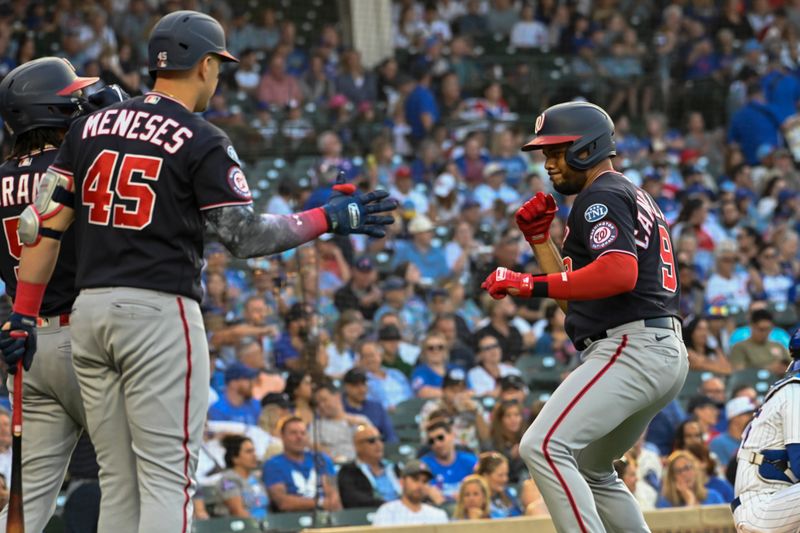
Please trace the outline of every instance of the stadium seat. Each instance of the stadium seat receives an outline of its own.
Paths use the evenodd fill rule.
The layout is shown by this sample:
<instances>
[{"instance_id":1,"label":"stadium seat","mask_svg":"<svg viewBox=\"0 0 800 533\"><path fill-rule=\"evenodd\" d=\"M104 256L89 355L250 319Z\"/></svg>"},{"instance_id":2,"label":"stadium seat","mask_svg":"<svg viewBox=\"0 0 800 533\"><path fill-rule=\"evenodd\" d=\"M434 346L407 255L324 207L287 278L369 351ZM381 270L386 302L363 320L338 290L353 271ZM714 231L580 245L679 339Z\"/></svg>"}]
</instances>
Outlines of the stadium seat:
<instances>
[{"instance_id":1,"label":"stadium seat","mask_svg":"<svg viewBox=\"0 0 800 533\"><path fill-rule=\"evenodd\" d=\"M416 431L414 436L415 440L414 445L402 442L394 443L388 443L384 445L384 457L393 463L403 463L415 457L419 441L419 431Z\"/></svg>"},{"instance_id":2,"label":"stadium seat","mask_svg":"<svg viewBox=\"0 0 800 533\"><path fill-rule=\"evenodd\" d=\"M679 393L678 399L681 404L685 408L689 398L698 394L698 390L703 381L713 376L713 373L707 372L689 371L683 387Z\"/></svg>"},{"instance_id":3,"label":"stadium seat","mask_svg":"<svg viewBox=\"0 0 800 533\"><path fill-rule=\"evenodd\" d=\"M213 518L213 519L202 521L194 520L193 533L226 533L230 532L243 533L260 533L263 531L258 521L250 518Z\"/></svg>"},{"instance_id":4,"label":"stadium seat","mask_svg":"<svg viewBox=\"0 0 800 533\"><path fill-rule=\"evenodd\" d=\"M319 511L316 515L316 520L313 512L298 512L276 513L269 513L267 519L263 521L263 531L288 532L294 532L314 527L323 527L331 524L330 518L330 513Z\"/></svg>"},{"instance_id":5,"label":"stadium seat","mask_svg":"<svg viewBox=\"0 0 800 533\"><path fill-rule=\"evenodd\" d=\"M364 526L371 525L374 519L374 515L377 509L378 508L366 507L361 508L356 508L344 509L340 511L334 512L330 514L331 523L334 527L357 526Z\"/></svg>"},{"instance_id":6,"label":"stadium seat","mask_svg":"<svg viewBox=\"0 0 800 533\"><path fill-rule=\"evenodd\" d=\"M565 369L564 365L559 364L557 360L551 355L539 354L521 356L516 362L515 366L522 374L523 379L529 387L553 391L557 387L561 380L561 374Z\"/></svg>"},{"instance_id":7,"label":"stadium seat","mask_svg":"<svg viewBox=\"0 0 800 533\"><path fill-rule=\"evenodd\" d=\"M412 398L397 405L394 411L389 414L396 433L401 444L405 444L418 446L420 441L420 414L422 407L427 400L416 398Z\"/></svg>"},{"instance_id":8,"label":"stadium seat","mask_svg":"<svg viewBox=\"0 0 800 533\"><path fill-rule=\"evenodd\" d=\"M767 370L763 369L758 369L748 368L736 372L729 377L727 385L727 393L729 398L734 389L740 385L746 384L754 387L760 396L763 396L767 391L772 383L779 378Z\"/></svg>"}]
</instances>

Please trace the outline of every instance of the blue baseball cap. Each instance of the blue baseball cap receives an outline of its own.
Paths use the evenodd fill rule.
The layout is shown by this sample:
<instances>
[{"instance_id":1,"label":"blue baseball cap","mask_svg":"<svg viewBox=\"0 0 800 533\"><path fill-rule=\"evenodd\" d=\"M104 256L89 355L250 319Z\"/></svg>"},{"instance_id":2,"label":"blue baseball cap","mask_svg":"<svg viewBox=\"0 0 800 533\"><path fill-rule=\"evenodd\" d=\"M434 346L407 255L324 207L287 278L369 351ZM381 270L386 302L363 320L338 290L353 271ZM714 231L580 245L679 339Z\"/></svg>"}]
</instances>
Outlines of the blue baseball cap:
<instances>
[{"instance_id":1,"label":"blue baseball cap","mask_svg":"<svg viewBox=\"0 0 800 533\"><path fill-rule=\"evenodd\" d=\"M224 380L226 384L231 381L239 379L255 379L258 375L258 371L246 366L239 362L233 362L225 371Z\"/></svg>"}]
</instances>

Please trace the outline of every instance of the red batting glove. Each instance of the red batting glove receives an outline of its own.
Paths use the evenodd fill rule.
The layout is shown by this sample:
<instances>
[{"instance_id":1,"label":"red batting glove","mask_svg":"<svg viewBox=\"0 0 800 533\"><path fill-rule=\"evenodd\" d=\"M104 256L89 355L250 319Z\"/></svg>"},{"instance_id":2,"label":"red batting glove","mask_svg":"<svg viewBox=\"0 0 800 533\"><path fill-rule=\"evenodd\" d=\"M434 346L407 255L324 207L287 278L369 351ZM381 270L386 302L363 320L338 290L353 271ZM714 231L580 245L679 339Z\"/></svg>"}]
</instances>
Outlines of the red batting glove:
<instances>
[{"instance_id":1,"label":"red batting glove","mask_svg":"<svg viewBox=\"0 0 800 533\"><path fill-rule=\"evenodd\" d=\"M484 289L495 299L501 299L508 295L526 297L531 297L533 288L533 276L530 274L521 273L510 270L504 267L499 267L487 277L481 286Z\"/></svg>"},{"instance_id":2,"label":"red batting glove","mask_svg":"<svg viewBox=\"0 0 800 533\"><path fill-rule=\"evenodd\" d=\"M545 242L549 239L549 228L554 217L557 211L557 205L554 197L550 194L545 195L543 192L538 192L535 196L524 203L518 210L515 217L518 226L527 240L532 244L541 244Z\"/></svg>"}]
</instances>

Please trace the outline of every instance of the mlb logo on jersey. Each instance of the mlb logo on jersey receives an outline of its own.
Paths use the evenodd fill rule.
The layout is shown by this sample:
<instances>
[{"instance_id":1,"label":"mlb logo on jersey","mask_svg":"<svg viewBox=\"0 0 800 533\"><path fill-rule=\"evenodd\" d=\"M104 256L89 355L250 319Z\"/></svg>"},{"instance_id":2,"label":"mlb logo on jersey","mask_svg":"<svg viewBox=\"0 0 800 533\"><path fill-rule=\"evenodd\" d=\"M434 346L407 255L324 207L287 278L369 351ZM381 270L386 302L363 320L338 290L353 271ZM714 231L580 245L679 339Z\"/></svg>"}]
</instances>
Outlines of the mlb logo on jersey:
<instances>
[{"instance_id":1,"label":"mlb logo on jersey","mask_svg":"<svg viewBox=\"0 0 800 533\"><path fill-rule=\"evenodd\" d=\"M145 96L144 103L149 104L156 104L160 101L161 97L157 95L152 94Z\"/></svg>"},{"instance_id":2,"label":"mlb logo on jersey","mask_svg":"<svg viewBox=\"0 0 800 533\"><path fill-rule=\"evenodd\" d=\"M604 218L608 213L608 209L606 205L600 203L596 203L589 206L584 213L584 217L587 222L591 223L596 222Z\"/></svg>"},{"instance_id":3,"label":"mlb logo on jersey","mask_svg":"<svg viewBox=\"0 0 800 533\"><path fill-rule=\"evenodd\" d=\"M590 245L591 249L596 251L604 248L614 242L618 235L618 230L615 224L609 221L602 221L593 226L590 233Z\"/></svg>"},{"instance_id":4,"label":"mlb logo on jersey","mask_svg":"<svg viewBox=\"0 0 800 533\"><path fill-rule=\"evenodd\" d=\"M167 68L167 63L168 55L167 51L160 51L157 55L157 67L160 68Z\"/></svg>"}]
</instances>

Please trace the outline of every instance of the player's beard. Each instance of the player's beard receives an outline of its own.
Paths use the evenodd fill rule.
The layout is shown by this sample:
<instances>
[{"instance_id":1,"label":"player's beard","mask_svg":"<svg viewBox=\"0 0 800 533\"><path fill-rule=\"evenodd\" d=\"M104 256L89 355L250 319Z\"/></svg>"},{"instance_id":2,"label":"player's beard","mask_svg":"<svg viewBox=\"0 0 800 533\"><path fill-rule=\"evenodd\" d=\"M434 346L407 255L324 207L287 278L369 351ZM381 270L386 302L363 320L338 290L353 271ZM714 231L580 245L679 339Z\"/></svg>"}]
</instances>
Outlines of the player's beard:
<instances>
[{"instance_id":1,"label":"player's beard","mask_svg":"<svg viewBox=\"0 0 800 533\"><path fill-rule=\"evenodd\" d=\"M583 188L586 182L586 175L581 175L577 176L573 175L565 179L564 174L561 174L561 180L557 182L556 179L552 181L554 189L559 193L565 195L574 195L579 193Z\"/></svg>"}]
</instances>

